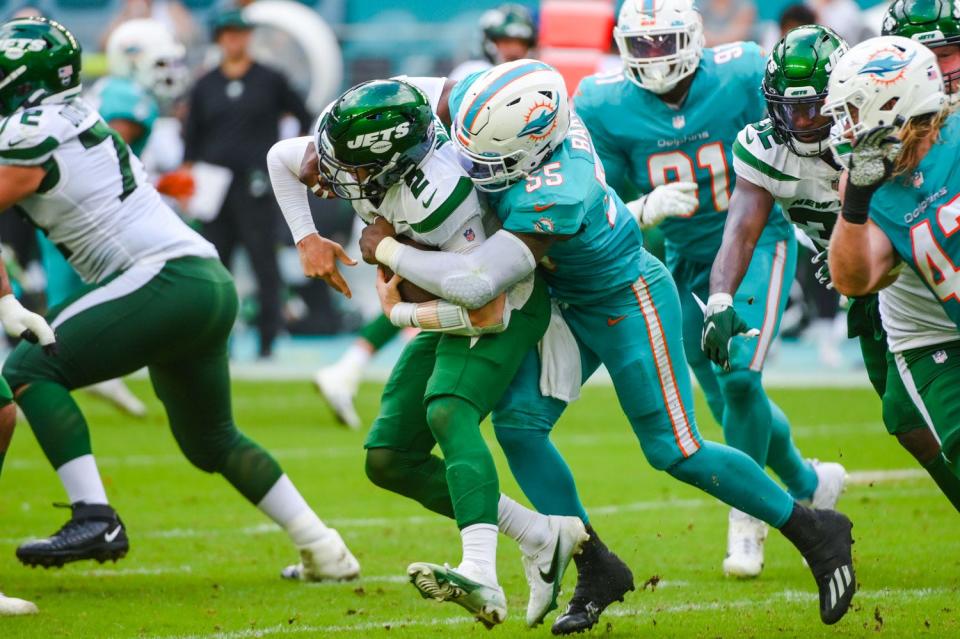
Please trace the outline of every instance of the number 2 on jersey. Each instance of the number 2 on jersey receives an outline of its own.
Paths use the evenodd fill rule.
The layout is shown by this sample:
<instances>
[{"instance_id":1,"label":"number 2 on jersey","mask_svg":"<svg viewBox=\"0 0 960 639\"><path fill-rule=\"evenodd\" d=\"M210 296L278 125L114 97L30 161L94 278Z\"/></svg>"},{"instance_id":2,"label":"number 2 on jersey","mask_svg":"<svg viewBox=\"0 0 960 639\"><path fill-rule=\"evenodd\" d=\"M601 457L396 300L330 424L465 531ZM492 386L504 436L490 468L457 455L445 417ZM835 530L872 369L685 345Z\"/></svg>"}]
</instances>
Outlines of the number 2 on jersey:
<instances>
[{"instance_id":1,"label":"number 2 on jersey","mask_svg":"<svg viewBox=\"0 0 960 639\"><path fill-rule=\"evenodd\" d=\"M696 153L696 168L707 171L709 175L714 208L718 213L728 210L730 197L729 188L728 168L723 146L721 142L712 142L699 148ZM674 181L686 181L700 184L696 174L693 159L681 150L652 154L648 159L648 173L652 188ZM684 217L691 217L694 213Z\"/></svg>"},{"instance_id":2,"label":"number 2 on jersey","mask_svg":"<svg viewBox=\"0 0 960 639\"><path fill-rule=\"evenodd\" d=\"M119 198L122 202L138 187L131 166L129 148L118 132L112 129L103 121L99 121L94 125L79 134L78 139L85 148L90 148L99 144L110 138L116 151L121 175L121 181L122 189Z\"/></svg>"}]
</instances>

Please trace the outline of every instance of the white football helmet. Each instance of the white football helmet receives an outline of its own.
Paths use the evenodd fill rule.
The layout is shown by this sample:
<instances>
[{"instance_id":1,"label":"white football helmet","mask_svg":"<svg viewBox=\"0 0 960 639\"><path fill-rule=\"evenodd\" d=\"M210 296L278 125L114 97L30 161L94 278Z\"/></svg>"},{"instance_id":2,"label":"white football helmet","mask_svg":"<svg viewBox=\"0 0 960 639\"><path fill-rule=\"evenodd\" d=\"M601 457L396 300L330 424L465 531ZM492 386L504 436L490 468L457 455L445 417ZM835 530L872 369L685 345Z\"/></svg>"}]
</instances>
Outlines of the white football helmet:
<instances>
[{"instance_id":1,"label":"white football helmet","mask_svg":"<svg viewBox=\"0 0 960 639\"><path fill-rule=\"evenodd\" d=\"M185 61L185 49L161 22L151 19L134 19L122 23L111 33L106 48L109 75L131 79L160 99L169 100L179 97L185 89L188 81L188 73Z\"/></svg>"},{"instance_id":2,"label":"white football helmet","mask_svg":"<svg viewBox=\"0 0 960 639\"><path fill-rule=\"evenodd\" d=\"M565 83L559 72L548 64L530 58L494 66L482 74L470 85L453 119L451 133L458 150L469 160L468 172L477 188L486 191L497 191L505 189L540 166L553 150L563 142L570 125L570 111Z\"/></svg>"},{"instance_id":3,"label":"white football helmet","mask_svg":"<svg viewBox=\"0 0 960 639\"><path fill-rule=\"evenodd\" d=\"M898 36L883 36L867 40L850 49L840 60L830 76L827 95L822 114L831 116L835 123L831 136L831 145L838 154L861 134L881 126L892 126L895 136L910 119L921 115L937 113L948 105L941 74L934 52L914 40Z\"/></svg>"},{"instance_id":4,"label":"white football helmet","mask_svg":"<svg viewBox=\"0 0 960 639\"><path fill-rule=\"evenodd\" d=\"M614 32L614 37L623 61L625 75L635 84L656 94L666 93L675 87L681 80L695 72L702 56L704 41L702 18L691 0L626 0L622 5Z\"/></svg>"}]
</instances>

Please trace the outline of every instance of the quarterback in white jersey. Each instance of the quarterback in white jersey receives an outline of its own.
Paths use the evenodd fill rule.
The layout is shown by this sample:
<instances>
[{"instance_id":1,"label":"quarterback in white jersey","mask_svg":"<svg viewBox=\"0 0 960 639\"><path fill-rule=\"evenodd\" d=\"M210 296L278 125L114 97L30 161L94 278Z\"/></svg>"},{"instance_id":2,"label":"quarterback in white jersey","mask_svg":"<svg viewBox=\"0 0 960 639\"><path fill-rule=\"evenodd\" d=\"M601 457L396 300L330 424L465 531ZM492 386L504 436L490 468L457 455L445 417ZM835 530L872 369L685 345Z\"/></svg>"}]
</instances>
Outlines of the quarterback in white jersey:
<instances>
[{"instance_id":1,"label":"quarterback in white jersey","mask_svg":"<svg viewBox=\"0 0 960 639\"><path fill-rule=\"evenodd\" d=\"M425 329L406 346L384 390L380 412L366 440L368 477L378 486L414 499L427 508L456 520L463 540L463 559L456 568L428 562L413 562L407 569L411 581L423 596L459 604L490 628L506 619L506 600L495 573L497 528L520 543L530 590L526 622L536 626L556 605L560 575L588 537L579 518L540 515L501 495L492 459L478 426L500 399L529 351L536 347L550 320L550 304L544 283L535 273L480 309L468 309L438 298L413 304L401 300L395 276L389 283L381 270L378 286L386 315L397 325ZM331 190L334 196L351 201L356 212L366 222L441 251L469 252L488 236L479 199L435 113L444 83L442 78L370 81L350 89L324 111L317 124L314 138L297 138L276 144L267 157L275 194L300 251L306 274L322 277L346 295L349 291L336 271L334 258L346 261L341 248L318 236L306 204L307 190L298 180L305 151L312 142L317 154L318 191ZM430 452L439 443L443 460ZM327 253L326 265L315 256Z\"/></svg>"},{"instance_id":2,"label":"quarterback in white jersey","mask_svg":"<svg viewBox=\"0 0 960 639\"><path fill-rule=\"evenodd\" d=\"M108 501L92 450L86 421L70 391L147 368L174 436L186 457L200 470L218 473L287 532L303 560L285 571L286 576L307 580L356 578L360 567L337 533L321 522L271 455L241 433L232 419L227 341L236 317L238 303L233 281L212 246L191 230L163 203L124 141L80 98L80 46L64 26L41 18L12 20L0 26L0 194L0 208L17 207L57 245L80 275L91 284L50 311L48 318L57 335L58 355L46 356L39 345L21 342L4 362L3 372L43 451L59 475L70 502L71 519L53 535L23 543L16 551L24 565L60 566L71 561L118 559L126 555L130 543L123 523Z\"/></svg>"},{"instance_id":3,"label":"quarterback in white jersey","mask_svg":"<svg viewBox=\"0 0 960 639\"><path fill-rule=\"evenodd\" d=\"M738 177L722 246L711 273L711 295L735 289L743 273L754 239L765 220L763 207L776 200L789 220L804 232L824 256L842 206L838 189L842 168L827 144L832 122L819 112L824 98L829 69L847 48L828 28L808 26L791 30L775 48L767 69L763 87L771 117L746 127L739 133L734 146L734 170ZM883 402L883 421L888 431L926 468L948 496L960 489L960 484L948 473L930 465L939 458L940 446L926 416L917 410L899 374L893 352L941 342L956 330L935 298L910 269L904 269L893 284L878 294L852 299L848 313L848 336L858 338L870 381ZM794 71L806 63L809 76L788 78L779 70L789 63ZM825 284L829 275L824 267L818 275Z\"/></svg>"}]
</instances>

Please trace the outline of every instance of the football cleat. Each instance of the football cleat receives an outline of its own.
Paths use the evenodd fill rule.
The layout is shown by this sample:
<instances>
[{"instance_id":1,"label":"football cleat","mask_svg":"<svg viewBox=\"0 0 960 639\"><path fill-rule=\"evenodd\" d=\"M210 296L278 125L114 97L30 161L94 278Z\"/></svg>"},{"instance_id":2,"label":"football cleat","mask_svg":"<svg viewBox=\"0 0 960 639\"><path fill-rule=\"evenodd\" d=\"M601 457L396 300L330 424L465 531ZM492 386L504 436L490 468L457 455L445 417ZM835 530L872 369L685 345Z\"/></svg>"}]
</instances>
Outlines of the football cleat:
<instances>
[{"instance_id":1,"label":"football cleat","mask_svg":"<svg viewBox=\"0 0 960 639\"><path fill-rule=\"evenodd\" d=\"M592 527L587 526L586 530L591 538L583 545L582 552L574 557L578 573L578 580L572 597L565 611L554 621L551 630L554 635L563 635L582 632L590 629L596 624L603 611L613 602L622 601L625 594L634 589L633 575L628 566L603 544Z\"/></svg>"},{"instance_id":2,"label":"football cleat","mask_svg":"<svg viewBox=\"0 0 960 639\"><path fill-rule=\"evenodd\" d=\"M345 374L336 366L330 366L317 371L314 376L314 382L318 390L330 407L338 421L351 429L360 429L361 421L354 405L354 399L357 389L357 383L351 382Z\"/></svg>"},{"instance_id":3,"label":"football cleat","mask_svg":"<svg viewBox=\"0 0 960 639\"><path fill-rule=\"evenodd\" d=\"M310 582L337 581L346 581L356 579L360 573L360 565L348 548L337 531L333 529L327 529L327 534L315 542L300 548L301 562L287 567L281 572L282 578Z\"/></svg>"},{"instance_id":4,"label":"football cleat","mask_svg":"<svg viewBox=\"0 0 960 639\"><path fill-rule=\"evenodd\" d=\"M130 416L141 418L147 415L147 409L143 402L131 392L122 379L118 378L98 383L84 389L91 394L112 404Z\"/></svg>"},{"instance_id":5,"label":"football cleat","mask_svg":"<svg viewBox=\"0 0 960 639\"><path fill-rule=\"evenodd\" d=\"M108 560L115 561L125 556L130 548L124 525L113 508L108 505L92 504L78 502L71 505L54 504L59 507L70 508L72 512L71 519L55 533L49 537L25 542L17 548L16 555L23 564L31 566L60 567L67 563L83 560L94 559L101 563Z\"/></svg>"},{"instance_id":6,"label":"football cleat","mask_svg":"<svg viewBox=\"0 0 960 639\"><path fill-rule=\"evenodd\" d=\"M816 582L819 593L820 618L824 624L834 624L844 616L849 608L857 586L852 557L852 523L844 514L831 510L814 510L795 504L793 513L781 530L803 555Z\"/></svg>"},{"instance_id":7,"label":"football cleat","mask_svg":"<svg viewBox=\"0 0 960 639\"><path fill-rule=\"evenodd\" d=\"M463 607L485 626L489 629L503 622L507 616L506 598L503 589L498 585L485 585L472 580L446 565L442 566L430 563L418 562L409 565L407 572L411 582L424 598L455 603Z\"/></svg>"},{"instance_id":8,"label":"football cleat","mask_svg":"<svg viewBox=\"0 0 960 639\"><path fill-rule=\"evenodd\" d=\"M764 545L767 535L767 526L764 522L736 509L731 509L729 517L727 553L723 562L723 571L725 575L743 579L754 578L760 575L764 564Z\"/></svg>"},{"instance_id":9,"label":"football cleat","mask_svg":"<svg viewBox=\"0 0 960 639\"><path fill-rule=\"evenodd\" d=\"M549 527L553 535L552 540L534 554L521 556L530 592L525 621L530 628L540 624L548 613L556 608L564 573L572 558L581 552L583 544L590 539L582 522L578 517L566 516L548 516Z\"/></svg>"},{"instance_id":10,"label":"football cleat","mask_svg":"<svg viewBox=\"0 0 960 639\"><path fill-rule=\"evenodd\" d=\"M819 509L834 510L841 494L844 490L847 477L846 469L840 463L825 463L815 459L810 461L818 477L818 485L811 499L810 508Z\"/></svg>"},{"instance_id":11,"label":"football cleat","mask_svg":"<svg viewBox=\"0 0 960 639\"><path fill-rule=\"evenodd\" d=\"M13 616L34 614L38 614L38 608L34 603L21 599L6 596L0 591L0 616Z\"/></svg>"}]
</instances>

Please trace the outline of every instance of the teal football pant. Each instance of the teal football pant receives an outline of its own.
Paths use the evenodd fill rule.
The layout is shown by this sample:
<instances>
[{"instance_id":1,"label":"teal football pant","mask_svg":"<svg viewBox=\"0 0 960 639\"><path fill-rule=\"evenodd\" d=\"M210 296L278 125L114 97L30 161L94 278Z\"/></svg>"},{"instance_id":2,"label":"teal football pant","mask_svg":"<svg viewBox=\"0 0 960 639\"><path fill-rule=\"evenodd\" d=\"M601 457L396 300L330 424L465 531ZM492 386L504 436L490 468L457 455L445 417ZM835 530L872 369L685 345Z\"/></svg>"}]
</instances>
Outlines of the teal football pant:
<instances>
[{"instance_id":1,"label":"teal football pant","mask_svg":"<svg viewBox=\"0 0 960 639\"><path fill-rule=\"evenodd\" d=\"M92 452L87 422L69 391L130 373L147 366L155 393L164 405L172 433L187 459L203 471L221 473L245 498L257 504L283 473L274 458L238 430L232 417L227 342L237 311L237 296L230 273L215 259L186 257L162 263L138 264L100 284L89 286L50 312L49 320L57 335L58 353L54 358L44 354L40 346L22 341L5 362L3 371L43 451L54 468Z\"/></svg>"},{"instance_id":2,"label":"teal football pant","mask_svg":"<svg viewBox=\"0 0 960 639\"><path fill-rule=\"evenodd\" d=\"M684 347L680 325L680 305L676 288L665 266L645 252L642 274L634 284L614 291L603 302L582 306L562 305L564 316L578 342L585 380L603 362L611 375L622 410L627 415L649 464L779 528L787 521L795 502L753 460L738 450L702 440L696 426L691 382L684 361ZM492 416L496 434L520 487L538 510L548 514L574 514L584 512L569 476L569 470L546 436L566 406L560 401L539 395L539 368L529 356ZM542 453L547 444L554 454Z\"/></svg>"},{"instance_id":3,"label":"teal football pant","mask_svg":"<svg viewBox=\"0 0 960 639\"><path fill-rule=\"evenodd\" d=\"M668 254L668 261L679 291L683 317L683 330L687 359L705 393L713 416L723 427L726 443L750 455L761 467L770 466L796 499L811 498L818 482L816 474L793 443L788 420L779 407L767 397L762 385L762 368L769 348L777 333L796 269L797 251L796 239L792 235L787 239L758 245L743 280L734 297L735 310L749 327L759 329L761 334L757 338L735 337L730 347L731 371L725 371L708 360L700 347L703 322L703 313L693 294L705 302L709 296L709 278L712 265L688 260L676 254Z\"/></svg>"}]
</instances>

